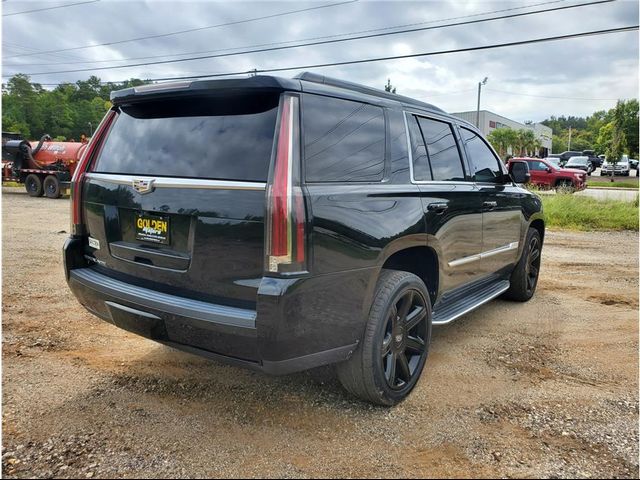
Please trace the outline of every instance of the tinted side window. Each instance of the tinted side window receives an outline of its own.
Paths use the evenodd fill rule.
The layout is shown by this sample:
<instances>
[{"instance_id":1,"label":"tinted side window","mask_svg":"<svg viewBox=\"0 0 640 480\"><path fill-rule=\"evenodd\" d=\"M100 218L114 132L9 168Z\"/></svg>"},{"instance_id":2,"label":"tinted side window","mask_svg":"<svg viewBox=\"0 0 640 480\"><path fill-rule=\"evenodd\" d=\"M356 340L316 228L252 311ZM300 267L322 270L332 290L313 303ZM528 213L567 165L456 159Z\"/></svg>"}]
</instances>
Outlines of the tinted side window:
<instances>
[{"instance_id":1,"label":"tinted side window","mask_svg":"<svg viewBox=\"0 0 640 480\"><path fill-rule=\"evenodd\" d=\"M432 175L426 148L416 117L408 114L407 119L411 142L411 150L413 166L413 178L418 181L427 181L432 180Z\"/></svg>"},{"instance_id":2,"label":"tinted side window","mask_svg":"<svg viewBox=\"0 0 640 480\"><path fill-rule=\"evenodd\" d=\"M472 131L462 128L462 137L466 147L467 152L470 158L470 162L472 166L475 181L479 182L498 183L503 174L503 171L500 166L499 161L482 138Z\"/></svg>"},{"instance_id":3,"label":"tinted side window","mask_svg":"<svg viewBox=\"0 0 640 480\"><path fill-rule=\"evenodd\" d=\"M344 181L365 182L382 180L384 171L385 145L385 127L383 109L376 106L334 98L307 94L303 100L303 116L306 180L312 182L337 182Z\"/></svg>"},{"instance_id":4,"label":"tinted side window","mask_svg":"<svg viewBox=\"0 0 640 480\"><path fill-rule=\"evenodd\" d=\"M465 176L460 155L451 125L445 122L419 117L418 118L419 124L427 149L433 180L440 181L465 181Z\"/></svg>"},{"instance_id":5,"label":"tinted side window","mask_svg":"<svg viewBox=\"0 0 640 480\"><path fill-rule=\"evenodd\" d=\"M530 161L529 164L530 170L540 171L544 171L547 169L547 165L542 162L538 161Z\"/></svg>"},{"instance_id":6,"label":"tinted side window","mask_svg":"<svg viewBox=\"0 0 640 480\"><path fill-rule=\"evenodd\" d=\"M390 145L391 173L392 178L397 177L407 179L409 168L409 154L407 142L407 133L405 127L404 113L399 110L393 110L391 109L387 111L389 125Z\"/></svg>"}]
</instances>

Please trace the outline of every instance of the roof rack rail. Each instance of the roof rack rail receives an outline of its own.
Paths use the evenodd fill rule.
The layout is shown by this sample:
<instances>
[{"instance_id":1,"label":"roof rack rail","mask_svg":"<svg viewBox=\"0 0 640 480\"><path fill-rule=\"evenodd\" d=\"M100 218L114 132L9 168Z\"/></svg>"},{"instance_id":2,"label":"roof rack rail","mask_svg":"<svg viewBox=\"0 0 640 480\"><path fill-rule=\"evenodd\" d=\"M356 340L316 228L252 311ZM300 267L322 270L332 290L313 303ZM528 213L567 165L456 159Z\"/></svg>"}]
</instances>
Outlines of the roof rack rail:
<instances>
[{"instance_id":1,"label":"roof rack rail","mask_svg":"<svg viewBox=\"0 0 640 480\"><path fill-rule=\"evenodd\" d=\"M413 99L402 95L395 94L374 88L359 84L329 77L311 72L303 72L294 77L296 79L309 82L323 84L374 96L396 101L403 103L416 105L433 110L445 113L442 109L431 104Z\"/></svg>"}]
</instances>

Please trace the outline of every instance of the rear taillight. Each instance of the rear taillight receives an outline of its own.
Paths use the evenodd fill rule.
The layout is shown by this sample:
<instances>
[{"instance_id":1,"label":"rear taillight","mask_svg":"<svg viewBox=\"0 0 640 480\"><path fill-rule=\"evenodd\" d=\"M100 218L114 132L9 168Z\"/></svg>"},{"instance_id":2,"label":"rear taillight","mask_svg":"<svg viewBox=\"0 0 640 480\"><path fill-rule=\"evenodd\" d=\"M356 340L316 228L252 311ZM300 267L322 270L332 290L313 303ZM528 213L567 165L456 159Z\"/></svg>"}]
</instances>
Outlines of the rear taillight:
<instances>
[{"instance_id":1,"label":"rear taillight","mask_svg":"<svg viewBox=\"0 0 640 480\"><path fill-rule=\"evenodd\" d=\"M86 234L82 215L82 189L86 173L91 163L95 157L104 139L106 133L109 129L116 115L115 110L110 110L101 121L77 165L72 178L71 185L71 233L75 236L80 236Z\"/></svg>"},{"instance_id":2,"label":"rear taillight","mask_svg":"<svg viewBox=\"0 0 640 480\"><path fill-rule=\"evenodd\" d=\"M297 273L306 271L306 217L304 199L300 183L299 97L287 94L282 96L277 133L276 146L267 190L266 269L272 273Z\"/></svg>"}]
</instances>

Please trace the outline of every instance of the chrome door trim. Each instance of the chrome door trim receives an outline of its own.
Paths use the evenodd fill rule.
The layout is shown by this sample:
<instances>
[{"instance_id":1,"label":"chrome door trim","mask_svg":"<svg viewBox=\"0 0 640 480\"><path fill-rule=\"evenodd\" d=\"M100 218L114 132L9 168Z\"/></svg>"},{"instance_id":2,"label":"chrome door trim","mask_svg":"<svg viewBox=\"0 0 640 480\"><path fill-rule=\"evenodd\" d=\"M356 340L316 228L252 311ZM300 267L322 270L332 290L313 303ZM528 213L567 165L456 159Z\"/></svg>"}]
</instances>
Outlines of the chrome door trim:
<instances>
[{"instance_id":1,"label":"chrome door trim","mask_svg":"<svg viewBox=\"0 0 640 480\"><path fill-rule=\"evenodd\" d=\"M411 141L407 117L410 115L414 115L421 116L428 119L432 118L435 120L450 124L449 125L453 127L454 125L453 121L441 119L437 117L430 117L425 114L415 114L405 110L403 110L403 115L405 128L409 162L410 180L412 184L421 185L465 185L474 184L474 182L470 180L455 180L451 181L445 180L415 180L414 175L414 171ZM458 143L458 139L456 138L456 143ZM460 156L461 161L464 159ZM463 169L464 171L464 164Z\"/></svg>"},{"instance_id":2,"label":"chrome door trim","mask_svg":"<svg viewBox=\"0 0 640 480\"><path fill-rule=\"evenodd\" d=\"M507 252L513 250L517 250L519 246L519 242L512 242L507 245L503 246L484 252L470 256L465 257L448 262L448 267L455 267L466 264L499 254Z\"/></svg>"},{"instance_id":3,"label":"chrome door trim","mask_svg":"<svg viewBox=\"0 0 640 480\"><path fill-rule=\"evenodd\" d=\"M179 188L202 189L241 190L253 190L262 191L266 190L266 183L262 182L199 179L170 177L156 177L144 175L116 174L95 173L91 172L86 174L86 178L106 182L129 186L133 188L134 182L142 180L151 181L155 189L162 188Z\"/></svg>"}]
</instances>

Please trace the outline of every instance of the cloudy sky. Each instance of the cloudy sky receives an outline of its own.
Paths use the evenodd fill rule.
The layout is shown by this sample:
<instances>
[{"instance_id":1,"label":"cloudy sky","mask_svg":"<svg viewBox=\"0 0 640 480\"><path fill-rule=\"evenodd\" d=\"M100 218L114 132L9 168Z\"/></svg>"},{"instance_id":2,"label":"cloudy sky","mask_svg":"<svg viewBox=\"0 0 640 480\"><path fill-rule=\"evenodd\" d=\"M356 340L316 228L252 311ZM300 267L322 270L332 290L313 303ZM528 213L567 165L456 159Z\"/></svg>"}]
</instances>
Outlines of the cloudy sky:
<instances>
[{"instance_id":1,"label":"cloudy sky","mask_svg":"<svg viewBox=\"0 0 640 480\"><path fill-rule=\"evenodd\" d=\"M420 1L410 2L334 0L327 2L298 2L83 0L38 1L2 0L3 82L14 73L36 73L108 67L102 70L34 75L31 80L46 84L85 79L94 73L104 81L120 81L127 78L154 78L221 73L325 63L465 48L634 25L638 24L638 1L624 0L514 18L332 44L174 63L118 68L122 65L243 51L264 44L290 45L319 37L345 38L357 32L375 33L425 27L584 3L596 0L550 0L494 1ZM638 31L503 48L313 69L319 73L382 88L389 77L400 93L438 105L451 112L476 109L477 82L488 76L482 95L482 107L519 121L539 121L552 115L587 115L596 110L612 108L617 98L638 98ZM276 75L293 76L300 70L289 70ZM200 30L165 36L160 35L194 29Z\"/></svg>"}]
</instances>

